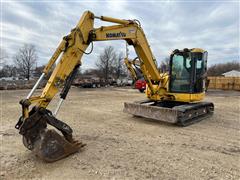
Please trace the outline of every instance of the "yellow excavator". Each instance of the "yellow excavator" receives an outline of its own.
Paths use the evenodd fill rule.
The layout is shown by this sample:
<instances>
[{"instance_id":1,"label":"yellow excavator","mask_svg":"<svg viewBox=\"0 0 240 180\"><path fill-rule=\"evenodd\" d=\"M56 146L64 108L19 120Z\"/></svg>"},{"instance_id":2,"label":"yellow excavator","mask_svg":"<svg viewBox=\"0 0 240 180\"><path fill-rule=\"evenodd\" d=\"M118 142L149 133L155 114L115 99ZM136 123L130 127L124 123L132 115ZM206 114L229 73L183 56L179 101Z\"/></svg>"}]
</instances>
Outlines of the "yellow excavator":
<instances>
[{"instance_id":1,"label":"yellow excavator","mask_svg":"<svg viewBox=\"0 0 240 180\"><path fill-rule=\"evenodd\" d=\"M134 115L178 124L182 126L188 125L212 114L214 109L213 103L209 102L200 102L204 97L204 83L206 70L207 56L207 52L198 48L178 50L174 50L170 57L170 71L168 74L159 72L153 55L139 20L125 20L102 16L101 17L95 16L91 11L85 11L76 27L66 36L62 40L53 55L44 69L42 74L26 98L20 101L22 108L22 114L15 126L23 137L23 142L24 146L35 153L39 157L48 162L52 162L58 160L78 151L84 144L74 140L72 136L72 129L64 122L56 118L58 112L69 91L72 82L79 68L83 54L90 54L93 49L93 41L124 40L135 49L140 65L141 72L147 83L146 93L148 100L124 104L124 111ZM51 69L55 62L58 62L46 84L42 92L39 96L33 96L36 89L45 76L49 74ZM54 97L60 91L60 99L55 111L51 112L47 107ZM94 27L94 19L110 22L116 24L108 26ZM63 134L61 135L54 129L48 129L46 125L51 125ZM90 45L90 52L85 51Z\"/></svg>"}]
</instances>

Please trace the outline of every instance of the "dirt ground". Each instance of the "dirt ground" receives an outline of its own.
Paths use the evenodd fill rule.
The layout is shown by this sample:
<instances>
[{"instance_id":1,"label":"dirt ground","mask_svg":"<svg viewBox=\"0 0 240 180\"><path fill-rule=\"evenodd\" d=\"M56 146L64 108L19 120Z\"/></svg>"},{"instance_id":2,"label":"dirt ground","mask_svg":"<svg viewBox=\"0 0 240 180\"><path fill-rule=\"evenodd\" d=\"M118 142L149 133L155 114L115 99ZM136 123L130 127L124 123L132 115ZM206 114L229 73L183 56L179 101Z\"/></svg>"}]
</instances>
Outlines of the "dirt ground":
<instances>
[{"instance_id":1,"label":"dirt ground","mask_svg":"<svg viewBox=\"0 0 240 180\"><path fill-rule=\"evenodd\" d=\"M74 137L82 141L88 145L80 152L54 163L46 163L40 160L24 147L20 136L14 126L21 112L21 108L18 102L21 98L25 97L29 90L0 91L1 95L1 127L0 131L1 145L1 150L0 154L1 162L1 170L0 179L103 179L240 179L240 118L239 114L240 110L240 92L222 91L213 92L211 90L205 100L214 102L215 106L215 113L211 118L202 121L198 123L184 128L143 118L138 118L122 112L124 101L128 102L144 99L144 95L132 89L112 88L84 89L72 88L68 97L62 107L58 117L68 123L74 130ZM56 105L56 100L50 106Z\"/></svg>"}]
</instances>

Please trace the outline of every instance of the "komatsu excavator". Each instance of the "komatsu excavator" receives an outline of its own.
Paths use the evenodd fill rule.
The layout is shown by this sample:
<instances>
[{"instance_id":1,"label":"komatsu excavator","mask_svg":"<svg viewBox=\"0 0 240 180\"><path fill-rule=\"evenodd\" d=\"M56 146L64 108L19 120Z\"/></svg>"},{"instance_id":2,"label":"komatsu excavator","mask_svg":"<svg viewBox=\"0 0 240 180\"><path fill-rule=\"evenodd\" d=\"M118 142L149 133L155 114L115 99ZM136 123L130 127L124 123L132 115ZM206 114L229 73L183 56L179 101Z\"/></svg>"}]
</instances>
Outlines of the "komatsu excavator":
<instances>
[{"instance_id":1,"label":"komatsu excavator","mask_svg":"<svg viewBox=\"0 0 240 180\"><path fill-rule=\"evenodd\" d=\"M82 16L76 27L66 36L62 40L53 55L44 69L42 74L26 98L20 101L22 108L22 114L15 126L23 137L23 142L24 146L35 153L39 157L48 162L52 162L58 160L78 151L84 144L74 140L72 136L72 129L65 123L56 118L57 113L70 88L72 82L79 68L83 54L90 54L93 49L93 41L124 40L134 47L140 63L141 72L147 83L147 88L146 93L148 100L144 101L124 104L124 111L134 115L160 120L185 126L195 121L212 114L214 107L212 103L208 102L200 102L204 97L204 75L206 71L207 56L207 52L198 48L179 50L174 50L170 59L170 73L159 73L156 65L156 61L153 55L143 30L138 20L124 20L101 16L102 17L95 16L91 11L86 11ZM33 96L36 89L45 76L49 74L51 69L55 62L58 62L46 84L42 92L39 96ZM60 92L60 101L53 113L46 108L58 92ZM115 25L105 26L94 28L94 19L115 23ZM46 125L51 125L61 132L62 136L54 129L48 129ZM85 51L91 45L90 52Z\"/></svg>"}]
</instances>

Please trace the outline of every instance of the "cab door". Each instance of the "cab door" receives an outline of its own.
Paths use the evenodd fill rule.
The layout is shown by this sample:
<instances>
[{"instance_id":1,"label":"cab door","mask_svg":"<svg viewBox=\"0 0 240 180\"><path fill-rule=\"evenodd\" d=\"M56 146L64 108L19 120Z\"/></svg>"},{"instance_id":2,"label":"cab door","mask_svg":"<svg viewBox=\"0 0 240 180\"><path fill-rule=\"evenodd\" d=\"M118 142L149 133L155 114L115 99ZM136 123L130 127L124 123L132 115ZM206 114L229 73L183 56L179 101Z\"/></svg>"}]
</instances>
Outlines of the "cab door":
<instances>
[{"instance_id":1,"label":"cab door","mask_svg":"<svg viewBox=\"0 0 240 180\"><path fill-rule=\"evenodd\" d=\"M191 53L191 58L194 63L194 65L192 71L192 79L191 81L192 93L200 93L204 92L205 88L206 68L207 70L207 52L202 53L200 52L193 52L195 53Z\"/></svg>"},{"instance_id":2,"label":"cab door","mask_svg":"<svg viewBox=\"0 0 240 180\"><path fill-rule=\"evenodd\" d=\"M178 53L171 56L170 63L170 81L169 86L170 92L175 93L189 93L191 90L191 85L190 87L191 81L192 66L190 56L186 56L182 53Z\"/></svg>"}]
</instances>

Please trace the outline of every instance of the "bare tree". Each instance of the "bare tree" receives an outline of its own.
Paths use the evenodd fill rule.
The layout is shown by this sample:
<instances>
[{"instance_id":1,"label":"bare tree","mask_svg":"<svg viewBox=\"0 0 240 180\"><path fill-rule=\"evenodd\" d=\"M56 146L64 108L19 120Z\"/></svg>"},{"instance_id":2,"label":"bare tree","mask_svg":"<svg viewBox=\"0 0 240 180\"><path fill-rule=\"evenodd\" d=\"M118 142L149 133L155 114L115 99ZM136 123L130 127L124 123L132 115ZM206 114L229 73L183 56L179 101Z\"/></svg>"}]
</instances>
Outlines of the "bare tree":
<instances>
[{"instance_id":1,"label":"bare tree","mask_svg":"<svg viewBox=\"0 0 240 180\"><path fill-rule=\"evenodd\" d=\"M15 56L15 61L14 59L15 64L19 70L20 73L28 80L30 79L31 73L36 64L37 59L37 55L36 50L34 45L29 44L25 44L22 48L20 48L18 53Z\"/></svg>"},{"instance_id":2,"label":"bare tree","mask_svg":"<svg viewBox=\"0 0 240 180\"><path fill-rule=\"evenodd\" d=\"M7 64L3 65L3 66L0 70L0 77L16 77L17 75L17 68L15 66L11 65L5 65Z\"/></svg>"},{"instance_id":3,"label":"bare tree","mask_svg":"<svg viewBox=\"0 0 240 180\"><path fill-rule=\"evenodd\" d=\"M165 57L167 58L164 58L163 62L162 60L160 65L159 68L160 72L164 72L162 73L170 71L169 70L169 61L170 61L169 57Z\"/></svg>"},{"instance_id":4,"label":"bare tree","mask_svg":"<svg viewBox=\"0 0 240 180\"><path fill-rule=\"evenodd\" d=\"M115 52L113 47L111 46L109 46L105 48L102 54L100 54L98 61L96 63L97 68L99 69L102 75L106 82L108 82L109 78L109 75L113 73L114 67L113 69L114 63L116 60L117 56Z\"/></svg>"},{"instance_id":5,"label":"bare tree","mask_svg":"<svg viewBox=\"0 0 240 180\"><path fill-rule=\"evenodd\" d=\"M0 48L0 67L4 67L2 66L6 65L6 61L8 57L8 55L6 51L4 49Z\"/></svg>"},{"instance_id":6,"label":"bare tree","mask_svg":"<svg viewBox=\"0 0 240 180\"><path fill-rule=\"evenodd\" d=\"M125 75L126 71L124 71L124 61L123 63L124 56L122 52L121 52L117 55L117 59L116 57L114 64L114 70L115 68L114 73L116 78L119 79L120 77Z\"/></svg>"}]
</instances>

